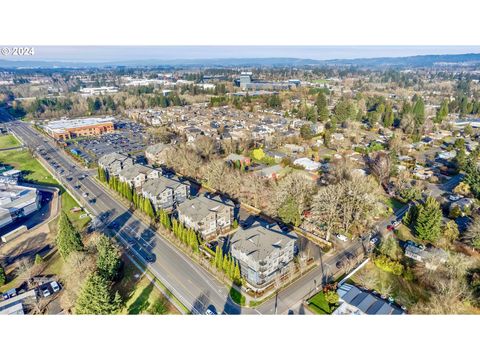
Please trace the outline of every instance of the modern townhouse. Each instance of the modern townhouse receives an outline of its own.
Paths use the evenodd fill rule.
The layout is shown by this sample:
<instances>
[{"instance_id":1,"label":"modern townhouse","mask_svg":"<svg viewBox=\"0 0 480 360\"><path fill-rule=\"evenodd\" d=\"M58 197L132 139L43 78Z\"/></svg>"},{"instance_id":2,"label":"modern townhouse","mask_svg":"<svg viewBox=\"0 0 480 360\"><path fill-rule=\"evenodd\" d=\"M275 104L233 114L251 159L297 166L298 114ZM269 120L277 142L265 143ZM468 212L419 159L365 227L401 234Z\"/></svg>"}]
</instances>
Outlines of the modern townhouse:
<instances>
[{"instance_id":1,"label":"modern townhouse","mask_svg":"<svg viewBox=\"0 0 480 360\"><path fill-rule=\"evenodd\" d=\"M118 175L121 182L125 182L134 187L135 188L139 188L149 179L155 179L160 177L160 171L143 165L138 164L134 164L134 165L127 167L120 171Z\"/></svg>"},{"instance_id":2,"label":"modern townhouse","mask_svg":"<svg viewBox=\"0 0 480 360\"><path fill-rule=\"evenodd\" d=\"M233 257L239 261L242 275L247 281L251 285L256 288L263 288L273 281L277 275L281 275L288 265L294 258L294 247L298 237L294 232L286 233L276 224L270 227L257 222L247 229L239 229L233 236L230 243L230 250Z\"/></svg>"},{"instance_id":3,"label":"modern townhouse","mask_svg":"<svg viewBox=\"0 0 480 360\"><path fill-rule=\"evenodd\" d=\"M112 152L101 157L98 161L98 165L105 170L111 175L117 176L122 170L133 165L134 163L134 159L127 155L115 152Z\"/></svg>"},{"instance_id":4,"label":"modern townhouse","mask_svg":"<svg viewBox=\"0 0 480 360\"><path fill-rule=\"evenodd\" d=\"M160 177L146 180L142 187L142 193L144 197L150 199L156 209L170 209L176 204L180 204L187 200L190 194L190 186L188 183L182 182L174 178L171 179L161 176Z\"/></svg>"},{"instance_id":5,"label":"modern townhouse","mask_svg":"<svg viewBox=\"0 0 480 360\"><path fill-rule=\"evenodd\" d=\"M232 225L234 214L233 216L234 205L231 200L222 199L220 196L211 197L203 196L199 196L199 197L188 200L184 202L177 207L178 217L179 221L185 224L186 227L196 229L205 239L216 234L230 229Z\"/></svg>"}]
</instances>

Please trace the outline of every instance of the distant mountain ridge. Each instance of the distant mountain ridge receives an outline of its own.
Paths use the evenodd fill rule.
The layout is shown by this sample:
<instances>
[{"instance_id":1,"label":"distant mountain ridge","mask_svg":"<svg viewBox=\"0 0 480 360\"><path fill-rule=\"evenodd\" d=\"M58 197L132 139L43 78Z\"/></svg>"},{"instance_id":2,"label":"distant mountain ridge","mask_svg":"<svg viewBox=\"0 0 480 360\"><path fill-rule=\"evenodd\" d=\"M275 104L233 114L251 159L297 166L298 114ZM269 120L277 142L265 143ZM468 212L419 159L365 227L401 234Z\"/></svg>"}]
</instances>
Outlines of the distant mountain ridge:
<instances>
[{"instance_id":1,"label":"distant mountain ridge","mask_svg":"<svg viewBox=\"0 0 480 360\"><path fill-rule=\"evenodd\" d=\"M6 60L0 59L0 68L6 69L21 68L94 68L117 67L152 67L156 66L177 67L233 67L237 66L242 67L285 67L324 66L351 66L377 68L380 67L394 67L398 68L407 67L429 67L448 64L467 65L480 65L480 54L476 53L469 53L465 54L431 55L424 55L400 57L388 57L344 59L319 60L288 57L246 58L223 58L201 59L179 59L167 60L155 59L115 61L109 61L105 62L97 61L86 62L64 61L18 60Z\"/></svg>"}]
</instances>

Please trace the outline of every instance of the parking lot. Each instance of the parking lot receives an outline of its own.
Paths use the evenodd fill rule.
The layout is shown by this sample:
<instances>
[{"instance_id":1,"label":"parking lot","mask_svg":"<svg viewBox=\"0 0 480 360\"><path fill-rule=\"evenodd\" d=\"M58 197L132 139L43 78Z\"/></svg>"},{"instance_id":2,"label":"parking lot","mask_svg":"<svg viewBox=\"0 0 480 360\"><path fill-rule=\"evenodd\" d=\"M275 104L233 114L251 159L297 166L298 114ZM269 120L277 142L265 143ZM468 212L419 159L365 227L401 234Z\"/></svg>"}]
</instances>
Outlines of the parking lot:
<instances>
[{"instance_id":1,"label":"parking lot","mask_svg":"<svg viewBox=\"0 0 480 360\"><path fill-rule=\"evenodd\" d=\"M130 154L136 154L144 151L149 144L144 125L125 120L115 121L115 132L101 135L97 137L76 139L69 140L67 143L69 150L76 155L82 158L88 163L94 163L103 155L113 152L120 152Z\"/></svg>"}]
</instances>

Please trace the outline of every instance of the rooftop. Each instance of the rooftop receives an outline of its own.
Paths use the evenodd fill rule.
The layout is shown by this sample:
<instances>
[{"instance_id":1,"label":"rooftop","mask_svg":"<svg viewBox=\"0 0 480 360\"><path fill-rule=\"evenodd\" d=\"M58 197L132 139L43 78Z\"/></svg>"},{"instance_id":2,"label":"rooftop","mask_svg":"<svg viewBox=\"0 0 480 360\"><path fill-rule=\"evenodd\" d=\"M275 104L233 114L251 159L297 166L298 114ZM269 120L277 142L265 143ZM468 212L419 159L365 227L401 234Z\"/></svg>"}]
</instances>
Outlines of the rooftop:
<instances>
[{"instance_id":1,"label":"rooftop","mask_svg":"<svg viewBox=\"0 0 480 360\"><path fill-rule=\"evenodd\" d=\"M73 120L68 119L64 119L51 121L46 124L45 128L51 131L59 133L64 131L66 129L71 129L84 127L98 125L108 123L113 123L114 117L106 117L104 118L93 118L71 119Z\"/></svg>"}]
</instances>

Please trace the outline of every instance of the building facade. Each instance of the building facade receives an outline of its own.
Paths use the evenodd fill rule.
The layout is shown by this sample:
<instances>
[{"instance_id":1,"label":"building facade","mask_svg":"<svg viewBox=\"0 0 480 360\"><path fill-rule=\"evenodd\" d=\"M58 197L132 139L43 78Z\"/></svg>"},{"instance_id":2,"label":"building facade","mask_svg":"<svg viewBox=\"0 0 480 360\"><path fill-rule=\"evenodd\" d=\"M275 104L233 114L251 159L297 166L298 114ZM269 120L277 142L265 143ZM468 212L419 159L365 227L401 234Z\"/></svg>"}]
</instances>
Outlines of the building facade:
<instances>
[{"instance_id":1,"label":"building facade","mask_svg":"<svg viewBox=\"0 0 480 360\"><path fill-rule=\"evenodd\" d=\"M186 201L190 194L190 185L187 183L181 182L177 179L171 179L161 176L159 178L149 179L142 185L142 195L146 198L150 199L156 209L167 209L171 208L176 204L180 204Z\"/></svg>"},{"instance_id":2,"label":"building facade","mask_svg":"<svg viewBox=\"0 0 480 360\"><path fill-rule=\"evenodd\" d=\"M110 117L106 118L89 118L69 120L61 120L51 121L42 127L51 137L57 140L67 140L72 138L81 137L95 136L114 131L114 127L113 118Z\"/></svg>"},{"instance_id":3,"label":"building facade","mask_svg":"<svg viewBox=\"0 0 480 360\"><path fill-rule=\"evenodd\" d=\"M109 175L117 176L122 170L128 167L133 166L134 162L134 159L124 154L114 152L105 155L101 157L98 161L98 165L102 168L107 171Z\"/></svg>"}]
</instances>

